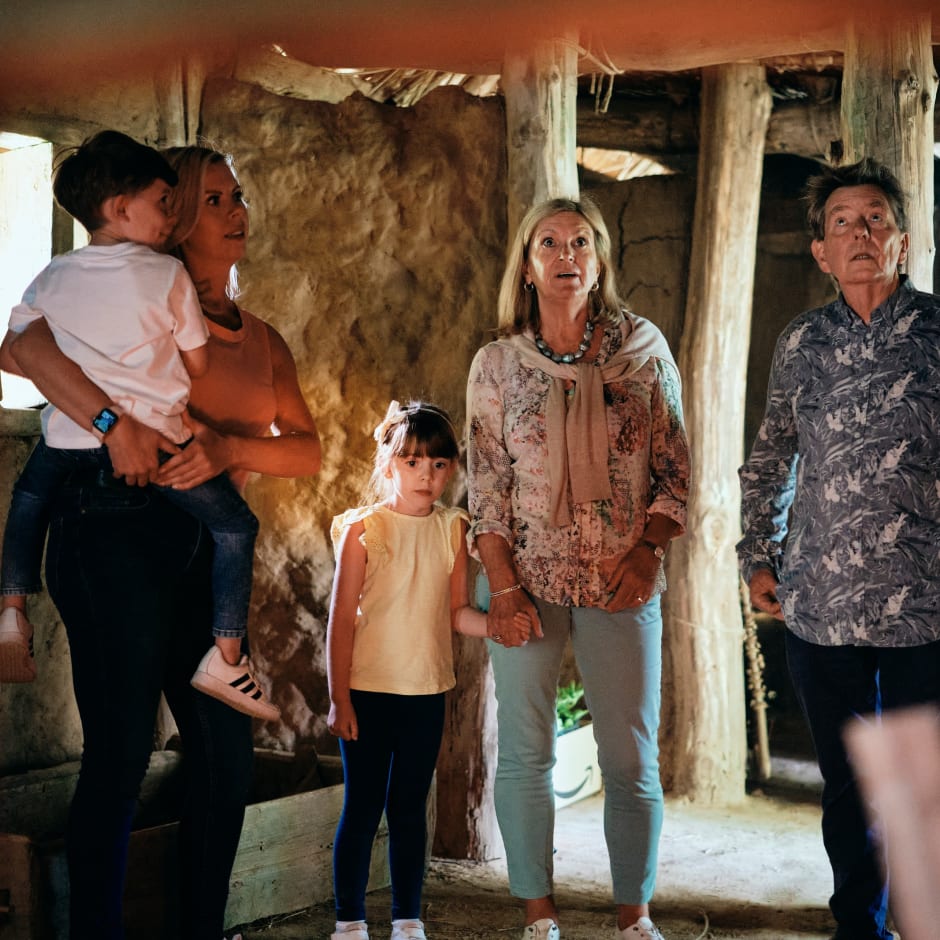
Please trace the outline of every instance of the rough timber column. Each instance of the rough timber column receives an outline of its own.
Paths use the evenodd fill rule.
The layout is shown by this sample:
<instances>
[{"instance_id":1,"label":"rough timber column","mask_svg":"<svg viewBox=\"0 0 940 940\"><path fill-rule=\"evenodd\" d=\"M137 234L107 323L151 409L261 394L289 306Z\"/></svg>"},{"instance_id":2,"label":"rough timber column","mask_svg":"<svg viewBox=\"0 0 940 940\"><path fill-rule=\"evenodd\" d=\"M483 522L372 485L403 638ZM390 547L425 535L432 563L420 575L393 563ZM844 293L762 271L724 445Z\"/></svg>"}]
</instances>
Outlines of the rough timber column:
<instances>
[{"instance_id":1,"label":"rough timber column","mask_svg":"<svg viewBox=\"0 0 940 940\"><path fill-rule=\"evenodd\" d=\"M578 198L576 151L577 77L577 45L574 37L537 42L523 54L509 53L505 59L502 80L506 111L508 166L508 217L510 238L514 234L521 218L532 205L546 198L561 196Z\"/></svg>"},{"instance_id":2,"label":"rough timber column","mask_svg":"<svg viewBox=\"0 0 940 940\"><path fill-rule=\"evenodd\" d=\"M931 46L931 17L926 14L892 21L861 21L850 24L846 42L841 107L843 163L851 163L865 156L871 156L890 167L900 180L908 195L911 248L905 268L920 290L932 290L934 259L934 108L937 86Z\"/></svg>"},{"instance_id":3,"label":"rough timber column","mask_svg":"<svg viewBox=\"0 0 940 940\"><path fill-rule=\"evenodd\" d=\"M539 42L528 53L507 56L502 77L507 123L509 236L513 236L523 215L535 202L552 196L578 196L575 148L577 79L577 47L573 39ZM457 637L454 646L458 687L449 695L444 740L437 768L437 820L432 851L438 856L482 860L496 856L501 849L492 796L496 756L496 705L488 657L480 641ZM496 325L491 316L485 326Z\"/></svg>"},{"instance_id":4,"label":"rough timber column","mask_svg":"<svg viewBox=\"0 0 940 940\"><path fill-rule=\"evenodd\" d=\"M664 716L663 753L664 782L672 792L705 803L730 803L743 798L747 752L742 652L743 633L734 545L740 533L740 502L736 471L743 458L745 382L751 315L759 201L765 139L772 99L761 65L731 64L705 69L702 77L701 135L689 286L679 357L693 470L687 534L670 549L664 628L665 662L672 666L671 712Z\"/></svg>"}]
</instances>

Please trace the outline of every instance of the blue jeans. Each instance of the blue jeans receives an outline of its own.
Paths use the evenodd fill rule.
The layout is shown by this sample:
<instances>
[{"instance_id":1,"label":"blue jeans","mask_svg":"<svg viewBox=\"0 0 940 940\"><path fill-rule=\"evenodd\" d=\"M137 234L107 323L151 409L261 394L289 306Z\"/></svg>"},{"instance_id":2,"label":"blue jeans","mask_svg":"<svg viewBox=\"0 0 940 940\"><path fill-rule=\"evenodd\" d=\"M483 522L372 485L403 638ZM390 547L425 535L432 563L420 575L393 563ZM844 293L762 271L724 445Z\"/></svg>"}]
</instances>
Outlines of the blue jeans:
<instances>
[{"instance_id":1,"label":"blue jeans","mask_svg":"<svg viewBox=\"0 0 940 940\"><path fill-rule=\"evenodd\" d=\"M806 642L787 629L786 648L789 670L802 709L808 722L824 782L822 801L822 827L824 843L833 871L834 890L829 904L838 926L837 940L885 940L892 935L887 929L888 886L880 868L877 827L870 825L841 737L846 723L858 716L940 701L940 642L912 648L883 648L863 646L822 646Z\"/></svg>"},{"instance_id":2,"label":"blue jeans","mask_svg":"<svg viewBox=\"0 0 940 940\"><path fill-rule=\"evenodd\" d=\"M401 695L353 690L351 694L359 731L357 741L340 741L345 781L344 804L334 842L334 886L337 921L365 920L365 900L373 843L384 809L388 826L393 919L419 919L426 860L426 804L442 738L444 719L444 694L422 695Z\"/></svg>"},{"instance_id":3,"label":"blue jeans","mask_svg":"<svg viewBox=\"0 0 940 940\"><path fill-rule=\"evenodd\" d=\"M511 893L518 898L537 899L553 893L554 792L552 774L555 758L555 705L560 666L567 640L570 636L592 718L605 792L604 827L611 868L615 904L647 903L654 891L664 801L658 763L662 620L658 596L642 607L612 614L599 609L563 607L535 599L545 636L513 649L490 643L498 706L498 755L495 790L496 815L506 850Z\"/></svg>"},{"instance_id":4,"label":"blue jeans","mask_svg":"<svg viewBox=\"0 0 940 940\"><path fill-rule=\"evenodd\" d=\"M212 574L213 601L212 634L217 637L244 637L246 633L252 581L254 546L259 522L224 474L190 490L160 489L168 500L206 525L215 546ZM2 564L0 568L0 593L8 595L36 593L41 590L40 570L49 517L50 504L66 477L75 470L92 469L108 474L112 472L106 448L75 450L51 448L40 438L14 488L3 543Z\"/></svg>"},{"instance_id":5,"label":"blue jeans","mask_svg":"<svg viewBox=\"0 0 940 940\"><path fill-rule=\"evenodd\" d=\"M66 847L70 884L70 940L124 940L122 900L129 834L140 786L149 762L160 693L165 692L183 743L186 793L179 829L179 921L167 935L194 940L221 940L229 881L250 786L253 755L251 718L191 688L190 679L208 641L210 543L201 525L152 489L129 487L109 475L88 469L71 473L52 505L46 573L51 595L64 621L70 645L74 691L82 725L84 744L78 783L69 813ZM173 899L168 897L168 912L177 910Z\"/></svg>"}]
</instances>

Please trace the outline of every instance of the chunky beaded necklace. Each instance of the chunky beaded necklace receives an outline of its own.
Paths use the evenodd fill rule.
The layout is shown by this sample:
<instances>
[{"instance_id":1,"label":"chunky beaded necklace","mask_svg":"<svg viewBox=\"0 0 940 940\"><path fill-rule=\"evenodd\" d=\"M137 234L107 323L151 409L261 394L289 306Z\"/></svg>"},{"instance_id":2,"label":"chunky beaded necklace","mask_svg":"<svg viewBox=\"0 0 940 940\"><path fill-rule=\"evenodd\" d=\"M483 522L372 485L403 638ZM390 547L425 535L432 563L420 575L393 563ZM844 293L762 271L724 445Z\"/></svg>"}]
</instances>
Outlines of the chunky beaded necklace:
<instances>
[{"instance_id":1,"label":"chunky beaded necklace","mask_svg":"<svg viewBox=\"0 0 940 940\"><path fill-rule=\"evenodd\" d=\"M580 361L590 347L593 333L595 329L595 322L588 318L582 340L576 351L568 353L556 353L544 340L539 331L535 332L535 343L540 352L546 357L557 363L571 363Z\"/></svg>"}]
</instances>

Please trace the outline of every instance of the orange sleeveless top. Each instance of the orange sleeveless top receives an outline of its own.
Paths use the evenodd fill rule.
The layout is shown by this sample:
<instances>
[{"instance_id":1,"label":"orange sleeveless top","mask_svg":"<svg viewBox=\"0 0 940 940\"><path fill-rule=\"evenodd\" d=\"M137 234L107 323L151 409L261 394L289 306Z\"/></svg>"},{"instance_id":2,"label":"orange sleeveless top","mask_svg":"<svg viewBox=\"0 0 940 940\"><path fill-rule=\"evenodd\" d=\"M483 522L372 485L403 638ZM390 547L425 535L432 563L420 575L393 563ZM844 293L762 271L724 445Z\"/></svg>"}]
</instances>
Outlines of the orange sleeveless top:
<instances>
[{"instance_id":1,"label":"orange sleeveless top","mask_svg":"<svg viewBox=\"0 0 940 940\"><path fill-rule=\"evenodd\" d=\"M241 310L242 324L238 330L229 330L206 318L209 331L209 368L203 377L193 379L189 408L194 417L218 431L245 437L270 436L277 413L277 399L275 387L268 325L253 315ZM240 490L248 476L247 472L236 471L232 475L233 481Z\"/></svg>"}]
</instances>

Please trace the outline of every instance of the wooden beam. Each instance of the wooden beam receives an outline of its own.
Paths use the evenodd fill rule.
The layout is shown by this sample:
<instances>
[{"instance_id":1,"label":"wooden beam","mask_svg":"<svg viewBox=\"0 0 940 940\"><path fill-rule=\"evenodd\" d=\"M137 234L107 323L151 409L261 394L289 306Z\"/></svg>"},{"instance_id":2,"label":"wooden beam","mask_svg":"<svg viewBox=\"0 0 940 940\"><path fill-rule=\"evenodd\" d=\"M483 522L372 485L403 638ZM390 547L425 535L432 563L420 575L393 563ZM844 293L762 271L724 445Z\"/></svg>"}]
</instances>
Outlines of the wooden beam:
<instances>
[{"instance_id":1,"label":"wooden beam","mask_svg":"<svg viewBox=\"0 0 940 940\"><path fill-rule=\"evenodd\" d=\"M703 70L701 142L686 313L679 354L693 471L687 531L670 552L664 628L665 659L672 667L672 725L661 735L665 781L673 793L707 804L727 804L743 799L746 765L745 697L742 658L743 627L738 598L738 576L734 545L740 533L740 499L736 471L743 458L744 406L761 177L771 98L763 67L751 64L732 64Z\"/></svg>"},{"instance_id":2,"label":"wooden beam","mask_svg":"<svg viewBox=\"0 0 940 940\"><path fill-rule=\"evenodd\" d=\"M471 74L495 74L507 47L527 44L535 26L558 36L567 28L597 35L606 55L620 69L676 71L729 62L834 49L843 34L843 20L858 8L857 0L791 0L784 9L774 0L736 4L721 0L675 0L657 5L634 0L596 0L586 6L551 0L536 5L520 0L400 0L395 4L384 0L318 0L286 0L267 4L252 0L164 0L160 4L130 3L115 5L113 0L45 0L4 4L0 16L0 97L13 86L68 90L80 74L84 83L93 70L123 80L132 73L147 74L171 57L237 41L278 43L300 58L324 67L427 68ZM864 8L930 10L937 0L869 0Z\"/></svg>"},{"instance_id":3,"label":"wooden beam","mask_svg":"<svg viewBox=\"0 0 940 940\"><path fill-rule=\"evenodd\" d=\"M507 56L502 75L506 112L508 168L508 216L510 237L514 234L522 217L531 206L547 198L562 196L577 198L579 192L576 161L577 45L573 38L535 42L527 54L511 54Z\"/></svg>"},{"instance_id":4,"label":"wooden beam","mask_svg":"<svg viewBox=\"0 0 940 940\"><path fill-rule=\"evenodd\" d=\"M905 268L916 285L923 290L933 291L934 245L934 151L935 125L934 106L937 88L937 78L931 50L931 19L928 14L895 19L889 22L874 20L856 21L849 28L846 45L841 111L842 137L841 162L852 163L864 156L870 156L891 167L908 193L911 248Z\"/></svg>"},{"instance_id":5,"label":"wooden beam","mask_svg":"<svg viewBox=\"0 0 940 940\"><path fill-rule=\"evenodd\" d=\"M237 80L257 85L275 94L307 100L326 101L336 103L344 100L357 91L351 81L343 75L330 70L320 68L286 55L273 45L260 45L252 42L239 47L232 75Z\"/></svg>"},{"instance_id":6,"label":"wooden beam","mask_svg":"<svg viewBox=\"0 0 940 940\"><path fill-rule=\"evenodd\" d=\"M577 111L577 146L622 150L657 156L694 155L699 147L698 108L691 104L678 105L665 99L653 101L614 99L606 113L595 113L592 100L582 96ZM832 142L841 138L839 101L821 103L808 101L776 102L769 120L765 150L766 154L790 154L816 160L827 160ZM931 125L933 140L940 140L940 112L935 112Z\"/></svg>"}]
</instances>

